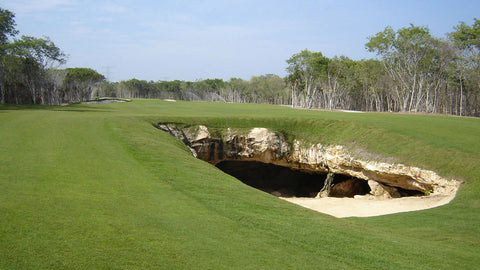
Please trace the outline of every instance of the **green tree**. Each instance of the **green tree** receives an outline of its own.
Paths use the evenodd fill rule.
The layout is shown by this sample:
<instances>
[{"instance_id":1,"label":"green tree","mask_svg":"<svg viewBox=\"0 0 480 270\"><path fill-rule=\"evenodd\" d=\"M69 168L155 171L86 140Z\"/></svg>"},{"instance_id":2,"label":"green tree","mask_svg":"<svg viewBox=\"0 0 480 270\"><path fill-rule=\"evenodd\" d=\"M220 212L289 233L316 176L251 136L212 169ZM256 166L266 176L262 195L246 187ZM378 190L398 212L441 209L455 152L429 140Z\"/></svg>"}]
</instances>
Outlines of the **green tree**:
<instances>
[{"instance_id":1,"label":"green tree","mask_svg":"<svg viewBox=\"0 0 480 270\"><path fill-rule=\"evenodd\" d=\"M288 65L287 70L289 74L287 80L292 88L292 102L294 102L293 107L297 104L303 107L310 108L312 107L316 98L319 87L320 74L328 68L328 58L323 56L321 52L312 52L305 49L299 53L295 54L286 61ZM299 96L301 100L298 100Z\"/></svg>"},{"instance_id":2,"label":"green tree","mask_svg":"<svg viewBox=\"0 0 480 270\"><path fill-rule=\"evenodd\" d=\"M228 102L234 102L241 103L250 102L250 97L248 96L249 92L249 82L240 78L230 78L230 79L226 84L224 88L222 88L221 93L222 97Z\"/></svg>"},{"instance_id":3,"label":"green tree","mask_svg":"<svg viewBox=\"0 0 480 270\"><path fill-rule=\"evenodd\" d=\"M47 68L54 64L64 64L66 61L66 57L65 53L52 42L48 37L42 38L37 38L29 36L22 36L21 38L15 40L9 44L8 49L10 53L16 56L23 58L27 58L32 60L39 64L43 68Z\"/></svg>"},{"instance_id":4,"label":"green tree","mask_svg":"<svg viewBox=\"0 0 480 270\"><path fill-rule=\"evenodd\" d=\"M56 63L61 64L65 63L65 54L51 41L47 38L36 38L28 36L23 36L19 39L15 39L12 43L7 44L6 48L7 54L11 57L15 57L21 59L20 63L23 67L23 82L26 86L30 94L30 99L33 104L36 104L38 99L41 104L47 103L45 99L48 89L45 88L45 83L47 80L45 69L47 66L51 66Z\"/></svg>"},{"instance_id":5,"label":"green tree","mask_svg":"<svg viewBox=\"0 0 480 270\"><path fill-rule=\"evenodd\" d=\"M476 50L477 54L480 49L480 19L475 18L471 27L464 22L459 22L461 23L453 28L457 31L449 33L450 39L458 46L463 49Z\"/></svg>"},{"instance_id":6,"label":"green tree","mask_svg":"<svg viewBox=\"0 0 480 270\"><path fill-rule=\"evenodd\" d=\"M36 38L28 36L23 36L18 39L13 38L19 33L15 28L14 14L11 11L0 8L0 102L4 103L8 101L16 103L40 103L45 104L57 99L52 97L52 93L48 87L48 74L45 69L57 63L62 65L65 61L65 55L52 41L47 38Z\"/></svg>"},{"instance_id":7,"label":"green tree","mask_svg":"<svg viewBox=\"0 0 480 270\"><path fill-rule=\"evenodd\" d=\"M285 91L286 86L284 80L278 76L273 74L267 74L263 75L257 76L252 76L248 83L248 89L253 98L254 98L252 102L260 103L279 104L283 104L288 97L285 97Z\"/></svg>"},{"instance_id":8,"label":"green tree","mask_svg":"<svg viewBox=\"0 0 480 270\"><path fill-rule=\"evenodd\" d=\"M458 50L458 53L450 74L455 88L459 89L460 95L459 115L463 115L465 110L468 115L480 115L480 97L479 99L480 91L480 20L475 18L472 26L468 25L464 22L460 22L460 24L454 27L455 31L448 34L449 38L455 45Z\"/></svg>"},{"instance_id":9,"label":"green tree","mask_svg":"<svg viewBox=\"0 0 480 270\"><path fill-rule=\"evenodd\" d=\"M102 81L105 80L105 79L104 75L100 74L96 71L92 69L88 68L66 68L67 74L64 79L66 83L81 83L85 82L90 83L97 83Z\"/></svg>"},{"instance_id":10,"label":"green tree","mask_svg":"<svg viewBox=\"0 0 480 270\"><path fill-rule=\"evenodd\" d=\"M9 38L14 36L19 32L15 28L14 14L8 10L0 8L0 103L5 103L5 76L7 64L5 59L6 53L6 49L9 42Z\"/></svg>"},{"instance_id":11,"label":"green tree","mask_svg":"<svg viewBox=\"0 0 480 270\"><path fill-rule=\"evenodd\" d=\"M387 111L391 110L392 105L390 101L389 94L386 90L388 85L385 82L386 76L383 64L381 61L373 59L369 59L367 60L361 60L357 62L355 67L354 76L358 83L357 87L354 91L352 100L356 103L354 109L358 110L377 111Z\"/></svg>"},{"instance_id":12,"label":"green tree","mask_svg":"<svg viewBox=\"0 0 480 270\"><path fill-rule=\"evenodd\" d=\"M410 25L410 27L402 28L395 32L391 27L386 27L384 31L378 33L374 36L369 38L366 48L371 52L376 52L382 59L385 65L386 70L392 78L395 83L393 87L395 99L401 111L419 110L420 102L425 98L426 92L432 90L429 89L432 82L429 81L436 53L437 46L439 41L430 35L429 28Z\"/></svg>"},{"instance_id":13,"label":"green tree","mask_svg":"<svg viewBox=\"0 0 480 270\"><path fill-rule=\"evenodd\" d=\"M0 8L0 54L3 55L5 54L5 47L9 42L9 38L14 36L18 34L18 30L15 29L16 23L15 25L14 15L11 11L4 9Z\"/></svg>"}]
</instances>

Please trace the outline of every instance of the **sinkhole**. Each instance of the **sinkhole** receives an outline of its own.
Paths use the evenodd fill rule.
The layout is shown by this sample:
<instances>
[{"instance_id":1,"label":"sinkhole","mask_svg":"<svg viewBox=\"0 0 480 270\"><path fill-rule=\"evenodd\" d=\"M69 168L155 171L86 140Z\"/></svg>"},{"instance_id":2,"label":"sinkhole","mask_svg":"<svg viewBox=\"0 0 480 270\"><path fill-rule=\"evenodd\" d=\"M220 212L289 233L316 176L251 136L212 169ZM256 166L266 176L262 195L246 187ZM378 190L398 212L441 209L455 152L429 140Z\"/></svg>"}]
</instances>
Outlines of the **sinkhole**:
<instances>
[{"instance_id":1,"label":"sinkhole","mask_svg":"<svg viewBox=\"0 0 480 270\"><path fill-rule=\"evenodd\" d=\"M339 217L354 216L371 216L432 208L450 202L454 197L460 183L453 179L449 180L441 177L432 171L410 166L357 159L340 145L326 146L319 144L306 144L294 138L289 144L281 134L264 128L254 128L250 130L210 129L203 125L178 127L173 123L158 123L157 128L181 140L189 149L193 156L213 165L247 185L308 208ZM397 205L398 200L386 200L385 199L401 198L402 203ZM343 197L348 198L357 198L354 200L338 200ZM376 202L376 207L371 206L372 199ZM322 200L315 198L338 197ZM362 211L357 211L359 203ZM354 214L351 209L356 209Z\"/></svg>"},{"instance_id":2,"label":"sinkhole","mask_svg":"<svg viewBox=\"0 0 480 270\"><path fill-rule=\"evenodd\" d=\"M320 144L305 146L299 141L295 140L290 144L279 134L264 128L254 128L247 132L242 130L234 131L229 128L225 130L218 130L212 135L206 126L201 125L197 126L178 128L175 124L159 123L158 128L170 134L184 142L194 156L216 166L223 171L250 186L280 197L298 197L313 198L336 197L353 197L367 195L372 195L377 198L393 198L444 194L455 193L457 186L456 181L449 181L441 178L433 172L399 164L390 164L358 160L354 158L340 146L324 146Z\"/></svg>"},{"instance_id":3,"label":"sinkhole","mask_svg":"<svg viewBox=\"0 0 480 270\"><path fill-rule=\"evenodd\" d=\"M307 172L298 170L294 170L287 167L280 166L254 161L223 161L215 165L217 168L243 182L243 183L255 188L279 197L316 197L325 185L325 181L327 177L327 173ZM366 181L338 174L334 178L331 184L330 197L353 197L356 195L365 195L369 193L370 189Z\"/></svg>"},{"instance_id":4,"label":"sinkhole","mask_svg":"<svg viewBox=\"0 0 480 270\"><path fill-rule=\"evenodd\" d=\"M216 164L215 166L224 172L236 178L247 185L279 197L301 197L314 198L319 196L319 192L323 190L328 190L327 197L353 197L357 195L365 195L369 194L371 190L367 181L350 176L341 174L333 174L331 183L326 183L328 177L327 173L296 170L287 167L264 163L256 161L234 161L223 161ZM422 192L397 188L401 196L420 196L424 195Z\"/></svg>"}]
</instances>

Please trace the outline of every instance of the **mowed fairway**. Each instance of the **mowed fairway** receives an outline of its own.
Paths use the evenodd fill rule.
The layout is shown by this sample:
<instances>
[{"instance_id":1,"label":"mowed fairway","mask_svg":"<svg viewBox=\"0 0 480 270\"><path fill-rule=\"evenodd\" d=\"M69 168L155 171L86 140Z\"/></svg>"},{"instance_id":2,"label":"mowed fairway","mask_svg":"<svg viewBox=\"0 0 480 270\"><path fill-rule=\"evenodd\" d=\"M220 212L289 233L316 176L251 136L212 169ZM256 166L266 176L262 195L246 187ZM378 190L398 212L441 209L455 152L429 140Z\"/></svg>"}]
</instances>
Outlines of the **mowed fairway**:
<instances>
[{"instance_id":1,"label":"mowed fairway","mask_svg":"<svg viewBox=\"0 0 480 270\"><path fill-rule=\"evenodd\" d=\"M246 104L171 102L156 100L135 100L129 103L89 105L74 105L63 107L33 106L0 106L0 269L422 269L476 269L480 264L480 119L436 116L369 113L361 114L299 110L277 106ZM297 206L247 186L210 165L193 157L184 145L173 137L156 129L153 123L168 122L204 124L220 128L233 127L237 128L268 127L290 137L298 137L313 142L342 144L407 164L433 170L446 177L454 177L464 182L456 198L448 205L428 210L369 218L338 219Z\"/></svg>"}]
</instances>

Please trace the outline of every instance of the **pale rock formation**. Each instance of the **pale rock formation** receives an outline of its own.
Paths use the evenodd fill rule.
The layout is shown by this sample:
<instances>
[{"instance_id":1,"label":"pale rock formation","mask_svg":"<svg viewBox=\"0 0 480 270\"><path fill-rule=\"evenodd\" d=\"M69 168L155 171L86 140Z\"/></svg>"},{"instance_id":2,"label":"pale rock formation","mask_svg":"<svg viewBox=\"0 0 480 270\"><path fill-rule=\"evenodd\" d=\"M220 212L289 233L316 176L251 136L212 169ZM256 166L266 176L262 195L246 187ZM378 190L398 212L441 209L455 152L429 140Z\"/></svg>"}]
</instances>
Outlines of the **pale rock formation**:
<instances>
[{"instance_id":1,"label":"pale rock formation","mask_svg":"<svg viewBox=\"0 0 480 270\"><path fill-rule=\"evenodd\" d=\"M402 197L396 188L383 185L373 180L368 180L368 184L370 188L371 189L370 194L376 197L378 197L388 199L393 198L397 198Z\"/></svg>"},{"instance_id":2,"label":"pale rock formation","mask_svg":"<svg viewBox=\"0 0 480 270\"><path fill-rule=\"evenodd\" d=\"M170 124L159 124L158 128L178 138L191 148L193 153L201 159L213 164L228 160L255 161L288 167L298 170L339 174L347 175L367 181L372 191L372 195L387 198L395 198L399 196L396 187L408 190L414 190L433 195L445 195L454 194L458 188L459 182L455 180L449 180L441 177L432 171L399 164L389 164L381 162L361 160L353 157L345 148L339 145L331 146L325 146L321 144L306 145L299 140L294 140L292 146L288 145L279 134L264 128L254 128L246 134L227 129L220 137L213 137L206 126L199 126L194 133L189 129L181 130Z\"/></svg>"},{"instance_id":3,"label":"pale rock formation","mask_svg":"<svg viewBox=\"0 0 480 270\"><path fill-rule=\"evenodd\" d=\"M203 125L200 125L196 134L194 141L199 141L210 138L210 134L207 127Z\"/></svg>"}]
</instances>

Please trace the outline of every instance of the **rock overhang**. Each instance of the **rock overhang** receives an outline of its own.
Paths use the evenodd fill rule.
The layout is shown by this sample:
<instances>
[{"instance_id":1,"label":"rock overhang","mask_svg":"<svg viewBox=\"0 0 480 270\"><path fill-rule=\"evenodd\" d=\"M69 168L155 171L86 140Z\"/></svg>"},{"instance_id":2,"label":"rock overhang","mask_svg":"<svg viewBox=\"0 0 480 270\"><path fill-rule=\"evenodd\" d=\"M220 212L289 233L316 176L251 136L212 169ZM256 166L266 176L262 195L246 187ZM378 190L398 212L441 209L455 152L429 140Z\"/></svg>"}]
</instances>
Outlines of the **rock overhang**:
<instances>
[{"instance_id":1,"label":"rock overhang","mask_svg":"<svg viewBox=\"0 0 480 270\"><path fill-rule=\"evenodd\" d=\"M191 149L193 156L215 165L223 161L244 161L259 162L281 166L301 171L320 173L331 173L349 176L356 179L360 179L367 182L371 190L370 194L377 197L388 198L398 197L397 189L416 191L417 193L431 196L456 194L459 184L457 180L444 178L432 171L400 164L394 164L378 161L363 160L355 157L343 146L339 145L306 144L299 139L295 139L290 144L278 133L266 128L257 127L246 131L238 131L228 128L212 135L208 127L202 125L186 128L179 128L174 124L160 123L157 127L183 141Z\"/></svg>"}]
</instances>

